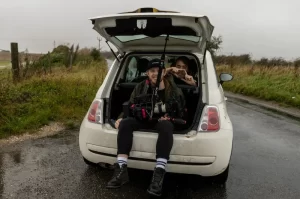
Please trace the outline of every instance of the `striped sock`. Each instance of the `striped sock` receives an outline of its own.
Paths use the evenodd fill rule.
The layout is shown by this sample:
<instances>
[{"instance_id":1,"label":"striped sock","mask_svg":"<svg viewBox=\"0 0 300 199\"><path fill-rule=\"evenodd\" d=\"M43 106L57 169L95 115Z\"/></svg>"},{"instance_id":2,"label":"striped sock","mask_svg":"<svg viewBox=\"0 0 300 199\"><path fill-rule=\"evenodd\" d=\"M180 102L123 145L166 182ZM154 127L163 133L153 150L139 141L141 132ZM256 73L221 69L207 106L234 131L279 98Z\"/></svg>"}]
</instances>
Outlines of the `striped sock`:
<instances>
[{"instance_id":1,"label":"striped sock","mask_svg":"<svg viewBox=\"0 0 300 199\"><path fill-rule=\"evenodd\" d=\"M120 167L124 164L127 164L127 158L123 157L117 157L117 163L118 163Z\"/></svg>"},{"instance_id":2,"label":"striped sock","mask_svg":"<svg viewBox=\"0 0 300 199\"><path fill-rule=\"evenodd\" d=\"M161 168L165 169L165 167L167 163L167 159L161 158L159 158L157 159L156 168Z\"/></svg>"}]
</instances>

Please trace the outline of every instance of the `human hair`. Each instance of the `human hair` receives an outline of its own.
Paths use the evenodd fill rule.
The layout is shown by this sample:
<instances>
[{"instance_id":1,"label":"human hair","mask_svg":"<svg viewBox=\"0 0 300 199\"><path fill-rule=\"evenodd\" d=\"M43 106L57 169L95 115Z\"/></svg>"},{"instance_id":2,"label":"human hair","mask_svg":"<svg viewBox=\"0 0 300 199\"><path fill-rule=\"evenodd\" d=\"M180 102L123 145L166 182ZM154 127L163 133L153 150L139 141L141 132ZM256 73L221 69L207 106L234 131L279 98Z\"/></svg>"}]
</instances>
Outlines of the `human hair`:
<instances>
[{"instance_id":1,"label":"human hair","mask_svg":"<svg viewBox=\"0 0 300 199\"><path fill-rule=\"evenodd\" d=\"M165 76L164 78L163 76L163 79L165 87L166 97L169 98L170 98L170 97L172 94L173 88L175 87L175 83L172 83L169 78Z\"/></svg>"},{"instance_id":2,"label":"human hair","mask_svg":"<svg viewBox=\"0 0 300 199\"><path fill-rule=\"evenodd\" d=\"M178 61L182 61L185 65L189 66L189 59L185 56L181 56L177 58L175 62L175 65Z\"/></svg>"}]
</instances>

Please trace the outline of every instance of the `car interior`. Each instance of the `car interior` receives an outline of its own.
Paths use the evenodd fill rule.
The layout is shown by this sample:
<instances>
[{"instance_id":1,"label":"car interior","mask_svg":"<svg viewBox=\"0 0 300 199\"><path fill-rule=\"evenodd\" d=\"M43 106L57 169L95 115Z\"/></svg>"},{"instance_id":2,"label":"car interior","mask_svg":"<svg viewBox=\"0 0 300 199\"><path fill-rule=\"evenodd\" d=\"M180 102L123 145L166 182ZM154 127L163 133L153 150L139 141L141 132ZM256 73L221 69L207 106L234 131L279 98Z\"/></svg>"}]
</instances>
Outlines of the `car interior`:
<instances>
[{"instance_id":1,"label":"car interior","mask_svg":"<svg viewBox=\"0 0 300 199\"><path fill-rule=\"evenodd\" d=\"M121 112L123 111L123 103L128 102L131 94L136 85L141 82L147 78L146 72L146 68L149 61L155 58L161 58L161 54L152 55L142 54L133 54L126 57L120 64L119 71L115 80L113 89L111 94L110 109L110 119L116 120ZM201 67L197 65L200 64L193 55L183 55L190 59L189 68L191 74L197 82L197 86L193 86L186 84L176 84L182 91L185 96L187 113L188 117L186 125L178 127L177 131L182 131L188 129L193 123L193 121L197 108L199 101L202 106L201 98L202 100L201 91L201 83L199 84L201 81L199 77L201 77L199 68L200 69ZM166 54L165 63L166 68L170 67L175 61L177 57L182 56L182 54ZM176 124L175 126L175 132L176 130Z\"/></svg>"}]
</instances>

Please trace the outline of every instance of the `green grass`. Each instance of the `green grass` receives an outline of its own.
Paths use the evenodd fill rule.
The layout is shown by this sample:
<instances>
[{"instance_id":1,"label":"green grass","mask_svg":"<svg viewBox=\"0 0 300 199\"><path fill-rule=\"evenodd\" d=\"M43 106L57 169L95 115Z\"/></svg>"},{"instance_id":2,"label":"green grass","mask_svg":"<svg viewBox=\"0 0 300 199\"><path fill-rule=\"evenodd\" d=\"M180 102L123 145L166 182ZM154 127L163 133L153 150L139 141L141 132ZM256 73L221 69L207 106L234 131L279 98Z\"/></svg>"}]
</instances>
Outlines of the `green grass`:
<instances>
[{"instance_id":1,"label":"green grass","mask_svg":"<svg viewBox=\"0 0 300 199\"><path fill-rule=\"evenodd\" d=\"M277 102L284 106L291 106L295 107L300 108L300 69L296 69L293 67L272 67L270 68L258 66L249 67L251 66L236 66L232 68L228 66L218 66L217 69L218 73L227 72L233 74L234 78L231 82L227 82L223 84L224 90L232 91L233 92L255 97L266 100L273 101Z\"/></svg>"},{"instance_id":2,"label":"green grass","mask_svg":"<svg viewBox=\"0 0 300 199\"><path fill-rule=\"evenodd\" d=\"M10 66L11 64L11 62L9 61L1 61L0 59L0 66Z\"/></svg>"},{"instance_id":3,"label":"green grass","mask_svg":"<svg viewBox=\"0 0 300 199\"><path fill-rule=\"evenodd\" d=\"M57 68L50 74L25 80L15 85L12 84L11 74L10 70L6 69L0 70L0 139L12 135L21 134L25 132L33 132L42 126L52 121L57 121L62 122L69 127L73 127L81 122L106 74L106 62L88 67L74 67L72 71L68 71L64 68Z\"/></svg>"},{"instance_id":4,"label":"green grass","mask_svg":"<svg viewBox=\"0 0 300 199\"><path fill-rule=\"evenodd\" d=\"M43 75L39 77L35 76L14 85L12 82L12 77L11 70L7 69L0 70L0 139L12 135L21 134L25 132L34 132L41 127L53 121L63 122L67 126L71 128L78 127L89 107L106 74L106 62L104 62L84 67L76 66L70 72L63 67L54 67L51 74ZM262 67L236 66L232 68L225 66L217 66L218 73L225 72L231 73L235 76L231 82L227 82L223 84L224 89L230 91L263 99L275 101L283 105L292 106L300 108L300 69L296 70L290 67L278 67L270 68Z\"/></svg>"}]
</instances>

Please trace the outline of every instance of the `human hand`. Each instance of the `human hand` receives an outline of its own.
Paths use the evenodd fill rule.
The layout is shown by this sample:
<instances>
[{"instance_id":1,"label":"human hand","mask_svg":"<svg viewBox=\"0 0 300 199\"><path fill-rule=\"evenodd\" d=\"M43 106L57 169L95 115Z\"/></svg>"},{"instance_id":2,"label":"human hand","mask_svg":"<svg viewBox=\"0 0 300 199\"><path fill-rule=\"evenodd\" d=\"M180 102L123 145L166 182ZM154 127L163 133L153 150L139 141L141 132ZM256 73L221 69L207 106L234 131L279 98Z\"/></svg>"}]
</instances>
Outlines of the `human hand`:
<instances>
[{"instance_id":1,"label":"human hand","mask_svg":"<svg viewBox=\"0 0 300 199\"><path fill-rule=\"evenodd\" d=\"M160 121L165 120L170 120L170 116L169 118L168 114L166 114L159 119Z\"/></svg>"},{"instance_id":2,"label":"human hand","mask_svg":"<svg viewBox=\"0 0 300 199\"><path fill-rule=\"evenodd\" d=\"M181 79L185 79L186 75L187 75L186 70L182 69L178 69L177 73L175 74Z\"/></svg>"},{"instance_id":3,"label":"human hand","mask_svg":"<svg viewBox=\"0 0 300 199\"><path fill-rule=\"evenodd\" d=\"M173 74L177 72L179 70L175 67L170 67L166 69L166 73L172 73Z\"/></svg>"},{"instance_id":4,"label":"human hand","mask_svg":"<svg viewBox=\"0 0 300 199\"><path fill-rule=\"evenodd\" d=\"M196 86L197 85L196 82L192 76L188 75L186 75L184 79L181 80L192 86Z\"/></svg>"},{"instance_id":5,"label":"human hand","mask_svg":"<svg viewBox=\"0 0 300 199\"><path fill-rule=\"evenodd\" d=\"M193 77L191 75L187 75L186 73L185 78L186 80L191 81L193 80Z\"/></svg>"},{"instance_id":6,"label":"human hand","mask_svg":"<svg viewBox=\"0 0 300 199\"><path fill-rule=\"evenodd\" d=\"M179 69L175 67L171 67L171 71L174 73L178 73Z\"/></svg>"},{"instance_id":7,"label":"human hand","mask_svg":"<svg viewBox=\"0 0 300 199\"><path fill-rule=\"evenodd\" d=\"M122 118L121 118L117 120L116 119L115 126L117 130L119 127L120 121L121 123Z\"/></svg>"}]
</instances>

